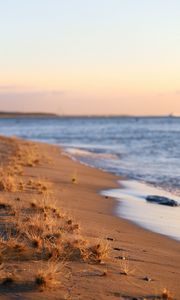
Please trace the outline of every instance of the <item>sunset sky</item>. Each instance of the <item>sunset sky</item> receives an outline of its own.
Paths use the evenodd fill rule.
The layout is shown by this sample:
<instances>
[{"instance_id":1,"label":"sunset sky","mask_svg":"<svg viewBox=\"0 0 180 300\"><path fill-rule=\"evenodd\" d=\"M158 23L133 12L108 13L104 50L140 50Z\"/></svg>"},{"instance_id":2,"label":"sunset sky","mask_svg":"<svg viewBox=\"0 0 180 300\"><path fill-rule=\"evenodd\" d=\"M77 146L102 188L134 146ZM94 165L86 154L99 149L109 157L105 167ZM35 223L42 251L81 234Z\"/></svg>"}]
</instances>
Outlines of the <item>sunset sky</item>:
<instances>
[{"instance_id":1,"label":"sunset sky","mask_svg":"<svg viewBox=\"0 0 180 300\"><path fill-rule=\"evenodd\" d=\"M0 54L0 110L17 111L33 111L54 112L60 114L113 114L160 115L172 113L180 114L180 0L174 0L40 0L6 0L0 2L0 35L1 39Z\"/></svg>"}]
</instances>

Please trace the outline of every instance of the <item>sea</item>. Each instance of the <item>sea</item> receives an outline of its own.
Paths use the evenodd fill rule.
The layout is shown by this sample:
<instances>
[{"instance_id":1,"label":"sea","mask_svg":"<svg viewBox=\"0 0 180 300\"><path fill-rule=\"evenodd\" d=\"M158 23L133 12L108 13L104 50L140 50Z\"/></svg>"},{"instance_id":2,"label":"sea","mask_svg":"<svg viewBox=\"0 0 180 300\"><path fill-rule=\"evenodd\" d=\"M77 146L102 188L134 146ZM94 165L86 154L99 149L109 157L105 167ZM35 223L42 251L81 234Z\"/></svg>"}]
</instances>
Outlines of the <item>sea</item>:
<instances>
[{"instance_id":1,"label":"sea","mask_svg":"<svg viewBox=\"0 0 180 300\"><path fill-rule=\"evenodd\" d=\"M180 205L180 117L106 117L64 117L22 118L14 118L0 119L0 135L15 136L30 140L44 142L61 146L65 154L82 163L123 177L119 182L120 187L112 190L101 191L102 194L111 196L117 199L117 206L113 213L149 230L165 235L180 241L180 207L172 207L146 202L146 196L151 195L164 196L176 200Z\"/></svg>"}]
</instances>

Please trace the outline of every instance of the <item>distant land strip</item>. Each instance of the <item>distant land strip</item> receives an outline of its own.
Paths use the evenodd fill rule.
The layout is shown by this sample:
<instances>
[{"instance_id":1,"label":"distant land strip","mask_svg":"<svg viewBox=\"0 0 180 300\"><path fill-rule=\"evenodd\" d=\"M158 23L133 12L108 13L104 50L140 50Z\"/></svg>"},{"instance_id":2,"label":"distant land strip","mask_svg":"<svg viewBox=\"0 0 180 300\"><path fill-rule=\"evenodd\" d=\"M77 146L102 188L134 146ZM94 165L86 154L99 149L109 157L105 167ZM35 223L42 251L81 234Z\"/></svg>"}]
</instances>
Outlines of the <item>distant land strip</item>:
<instances>
[{"instance_id":1,"label":"distant land strip","mask_svg":"<svg viewBox=\"0 0 180 300\"><path fill-rule=\"evenodd\" d=\"M3 118L133 118L137 119L142 118L179 118L180 116L180 114L174 115L176 114L162 115L128 115L123 114L113 115L114 114L106 115L108 114L102 115L70 115L62 114L62 115L54 113L36 112L16 112L0 111L0 119Z\"/></svg>"},{"instance_id":2,"label":"distant land strip","mask_svg":"<svg viewBox=\"0 0 180 300\"><path fill-rule=\"evenodd\" d=\"M34 112L6 112L0 111L0 118L45 118L49 117L50 118L57 118L58 116L57 114L51 113Z\"/></svg>"}]
</instances>

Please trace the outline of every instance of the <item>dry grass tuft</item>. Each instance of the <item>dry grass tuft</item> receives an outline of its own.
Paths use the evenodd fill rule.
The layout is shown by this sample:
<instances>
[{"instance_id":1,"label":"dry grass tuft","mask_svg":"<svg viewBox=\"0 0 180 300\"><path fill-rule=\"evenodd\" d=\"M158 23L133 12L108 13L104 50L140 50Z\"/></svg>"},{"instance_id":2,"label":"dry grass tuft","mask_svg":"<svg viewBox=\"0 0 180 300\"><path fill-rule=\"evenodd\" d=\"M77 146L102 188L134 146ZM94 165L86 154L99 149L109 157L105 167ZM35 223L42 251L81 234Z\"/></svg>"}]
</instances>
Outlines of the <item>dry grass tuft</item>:
<instances>
[{"instance_id":1,"label":"dry grass tuft","mask_svg":"<svg viewBox=\"0 0 180 300\"><path fill-rule=\"evenodd\" d=\"M77 183L77 170L75 170L73 174L72 179L71 178L72 183Z\"/></svg>"},{"instance_id":2,"label":"dry grass tuft","mask_svg":"<svg viewBox=\"0 0 180 300\"><path fill-rule=\"evenodd\" d=\"M83 248L81 249L83 260L88 262L91 263L100 263L104 262L104 260L108 258L110 248L108 243L104 241L101 241L96 244L92 246Z\"/></svg>"},{"instance_id":3,"label":"dry grass tuft","mask_svg":"<svg viewBox=\"0 0 180 300\"><path fill-rule=\"evenodd\" d=\"M120 261L120 273L121 275L125 275L127 276L133 274L135 270L130 266L130 263L128 259L124 259Z\"/></svg>"},{"instance_id":4,"label":"dry grass tuft","mask_svg":"<svg viewBox=\"0 0 180 300\"><path fill-rule=\"evenodd\" d=\"M50 183L46 181L41 179L37 180L30 179L27 183L27 187L28 189L36 191L41 194L45 194L49 191L50 187Z\"/></svg>"},{"instance_id":5,"label":"dry grass tuft","mask_svg":"<svg viewBox=\"0 0 180 300\"><path fill-rule=\"evenodd\" d=\"M49 246L48 250L49 256L52 260L57 259L69 260L74 261L82 261L90 263L101 263L108 257L109 251L109 245L106 243L102 242L102 241L97 244L93 246L87 246L87 241L84 239L80 237L75 238L74 235L70 236L66 233L64 234L63 232L63 235L56 238L55 235L51 235L53 236L49 239Z\"/></svg>"},{"instance_id":6,"label":"dry grass tuft","mask_svg":"<svg viewBox=\"0 0 180 300\"><path fill-rule=\"evenodd\" d=\"M63 247L61 255L63 255L63 259L64 258L68 260L77 261L84 259L82 257L82 248L83 246L81 240L74 239L76 240L70 239L68 239L63 241L62 246Z\"/></svg>"},{"instance_id":7,"label":"dry grass tuft","mask_svg":"<svg viewBox=\"0 0 180 300\"><path fill-rule=\"evenodd\" d=\"M164 288L162 292L161 299L164 300L173 300L173 298L172 294L168 289Z\"/></svg>"},{"instance_id":8,"label":"dry grass tuft","mask_svg":"<svg viewBox=\"0 0 180 300\"><path fill-rule=\"evenodd\" d=\"M21 254L27 250L27 247L25 243L21 239L19 235L15 235L15 236L8 230L3 232L0 238L0 245L2 257L5 260L14 258L12 259L15 259L18 255L18 257L22 255Z\"/></svg>"},{"instance_id":9,"label":"dry grass tuft","mask_svg":"<svg viewBox=\"0 0 180 300\"><path fill-rule=\"evenodd\" d=\"M32 209L34 213L39 213L37 212L41 213L45 213L46 212L44 204L42 200L42 199L37 198L33 198L32 202L31 200L29 204L31 209Z\"/></svg>"},{"instance_id":10,"label":"dry grass tuft","mask_svg":"<svg viewBox=\"0 0 180 300\"><path fill-rule=\"evenodd\" d=\"M24 224L20 223L20 230L25 232L26 233L30 236L31 235L42 236L44 231L45 231L45 226L46 226L44 218L43 219L42 214L38 213L31 216L31 218L27 219L27 220L26 224L22 225Z\"/></svg>"},{"instance_id":11,"label":"dry grass tuft","mask_svg":"<svg viewBox=\"0 0 180 300\"><path fill-rule=\"evenodd\" d=\"M75 177L72 178L72 183L76 183L77 181Z\"/></svg>"},{"instance_id":12,"label":"dry grass tuft","mask_svg":"<svg viewBox=\"0 0 180 300\"><path fill-rule=\"evenodd\" d=\"M57 207L56 204L56 200L50 197L51 196L47 193L43 193L43 197L41 198L33 198L33 199L30 203L31 208L32 208L42 211L40 212L45 212L49 213L50 210L54 215L54 217L58 217L58 218L63 216L63 215Z\"/></svg>"},{"instance_id":13,"label":"dry grass tuft","mask_svg":"<svg viewBox=\"0 0 180 300\"><path fill-rule=\"evenodd\" d=\"M14 207L12 203L9 199L1 198L0 199L0 210L3 210L10 211L14 209Z\"/></svg>"},{"instance_id":14,"label":"dry grass tuft","mask_svg":"<svg viewBox=\"0 0 180 300\"><path fill-rule=\"evenodd\" d=\"M10 162L10 163L6 168L7 173L10 175L23 175L23 170L22 166L17 163L13 162Z\"/></svg>"},{"instance_id":15,"label":"dry grass tuft","mask_svg":"<svg viewBox=\"0 0 180 300\"><path fill-rule=\"evenodd\" d=\"M19 146L17 146L17 149L14 158L14 162L22 166L33 167L39 164L40 162L40 157L39 153L37 149L32 143L28 142L24 143L20 143L22 144Z\"/></svg>"},{"instance_id":16,"label":"dry grass tuft","mask_svg":"<svg viewBox=\"0 0 180 300\"><path fill-rule=\"evenodd\" d=\"M14 273L15 272L13 272L9 270L8 269L4 264L1 264L0 267L0 284L4 286L8 286L8 287L12 285L12 284L16 282L16 277Z\"/></svg>"},{"instance_id":17,"label":"dry grass tuft","mask_svg":"<svg viewBox=\"0 0 180 300\"><path fill-rule=\"evenodd\" d=\"M16 172L9 166L5 167L1 167L0 170L0 191L8 192L12 192L23 191L25 187L23 180L20 180Z\"/></svg>"},{"instance_id":18,"label":"dry grass tuft","mask_svg":"<svg viewBox=\"0 0 180 300\"><path fill-rule=\"evenodd\" d=\"M47 264L49 265L45 265L38 271L36 276L35 277L35 285L42 290L46 288L51 288L57 285L58 284L60 284L61 280L60 276L62 272L64 267L64 263L60 263L57 261L53 262L51 261Z\"/></svg>"},{"instance_id":19,"label":"dry grass tuft","mask_svg":"<svg viewBox=\"0 0 180 300\"><path fill-rule=\"evenodd\" d=\"M16 178L14 176L7 174L3 173L5 174L0 174L0 191L10 192L14 192L18 191L18 184Z\"/></svg>"},{"instance_id":20,"label":"dry grass tuft","mask_svg":"<svg viewBox=\"0 0 180 300\"><path fill-rule=\"evenodd\" d=\"M28 231L27 230L26 235L28 239L28 243L30 247L37 249L42 249L43 245L43 241L42 237L38 234L37 233L33 233L33 231Z\"/></svg>"}]
</instances>

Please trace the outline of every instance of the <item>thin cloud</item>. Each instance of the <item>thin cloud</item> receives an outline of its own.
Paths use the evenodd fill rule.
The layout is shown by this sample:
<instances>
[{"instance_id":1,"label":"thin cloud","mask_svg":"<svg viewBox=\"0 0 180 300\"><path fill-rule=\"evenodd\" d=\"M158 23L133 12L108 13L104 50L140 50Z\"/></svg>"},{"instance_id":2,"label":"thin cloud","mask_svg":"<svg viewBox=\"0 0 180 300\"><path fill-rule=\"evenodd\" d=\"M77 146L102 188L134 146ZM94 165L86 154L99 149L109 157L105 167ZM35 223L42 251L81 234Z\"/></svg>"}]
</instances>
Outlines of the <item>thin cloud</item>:
<instances>
[{"instance_id":1,"label":"thin cloud","mask_svg":"<svg viewBox=\"0 0 180 300\"><path fill-rule=\"evenodd\" d=\"M49 96L57 96L65 94L68 91L63 90L55 89L57 90L52 89L46 90L37 88L37 87L28 86L23 86L7 84L0 84L0 94L4 95L5 94L10 96L11 95L19 96L22 95L27 95L34 96L32 95Z\"/></svg>"},{"instance_id":2,"label":"thin cloud","mask_svg":"<svg viewBox=\"0 0 180 300\"><path fill-rule=\"evenodd\" d=\"M54 97L63 95L68 92L67 91L61 90L30 90L16 89L13 87L9 88L6 86L7 87L0 86L0 95L8 97L9 96L19 97L24 96L49 96Z\"/></svg>"},{"instance_id":3,"label":"thin cloud","mask_svg":"<svg viewBox=\"0 0 180 300\"><path fill-rule=\"evenodd\" d=\"M7 91L12 90L16 90L19 88L17 86L13 85L0 85L0 90L4 90L2 91L9 90Z\"/></svg>"}]
</instances>

